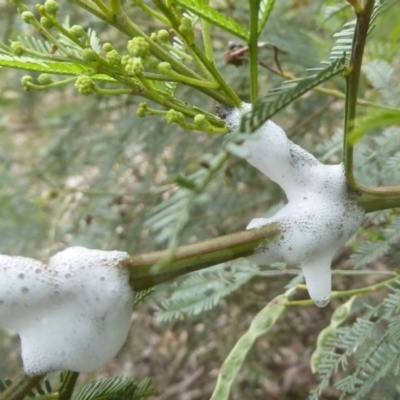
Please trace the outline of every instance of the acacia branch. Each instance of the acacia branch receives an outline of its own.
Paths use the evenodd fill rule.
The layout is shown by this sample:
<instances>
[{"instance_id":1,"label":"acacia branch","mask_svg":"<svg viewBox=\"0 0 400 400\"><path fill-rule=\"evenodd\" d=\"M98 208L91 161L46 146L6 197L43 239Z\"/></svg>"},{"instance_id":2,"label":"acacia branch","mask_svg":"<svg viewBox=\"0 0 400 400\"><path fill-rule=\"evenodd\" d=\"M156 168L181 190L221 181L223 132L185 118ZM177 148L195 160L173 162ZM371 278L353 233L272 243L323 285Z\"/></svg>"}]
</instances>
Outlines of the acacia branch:
<instances>
[{"instance_id":1,"label":"acacia branch","mask_svg":"<svg viewBox=\"0 0 400 400\"><path fill-rule=\"evenodd\" d=\"M125 268L129 268L131 287L135 290L143 290L190 272L197 271L224 262L251 255L258 247L263 246L277 237L281 231L278 224L272 224L262 228L239 232L192 244L179 247L174 254L173 260L169 259L170 253L169 249L143 254L135 255L122 262L121 266Z\"/></svg>"},{"instance_id":2,"label":"acacia branch","mask_svg":"<svg viewBox=\"0 0 400 400\"><path fill-rule=\"evenodd\" d=\"M4 392L0 394L0 400L23 400L40 381L45 375L32 376L28 376L24 374L20 374L13 382Z\"/></svg>"},{"instance_id":3,"label":"acacia branch","mask_svg":"<svg viewBox=\"0 0 400 400\"><path fill-rule=\"evenodd\" d=\"M361 73L361 69L363 57L370 21L374 6L376 0L366 0L363 9L356 13L357 19L353 40L352 49L350 60L349 71L346 77L346 98L345 115L344 138L343 159L347 181L348 185L350 189L357 189L357 184L354 177L353 166L353 145L350 140L350 133L354 128L356 115L359 84Z\"/></svg>"}]
</instances>

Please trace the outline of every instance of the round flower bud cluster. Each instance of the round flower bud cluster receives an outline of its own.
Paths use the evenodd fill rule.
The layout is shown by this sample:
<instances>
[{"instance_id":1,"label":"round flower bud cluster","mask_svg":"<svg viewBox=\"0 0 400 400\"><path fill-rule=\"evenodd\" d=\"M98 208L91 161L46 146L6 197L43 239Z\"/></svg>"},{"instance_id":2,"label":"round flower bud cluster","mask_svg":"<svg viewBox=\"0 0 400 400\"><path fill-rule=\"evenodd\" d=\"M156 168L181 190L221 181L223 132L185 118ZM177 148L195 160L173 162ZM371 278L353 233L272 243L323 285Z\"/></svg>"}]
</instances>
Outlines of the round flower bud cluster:
<instances>
[{"instance_id":1,"label":"round flower bud cluster","mask_svg":"<svg viewBox=\"0 0 400 400\"><path fill-rule=\"evenodd\" d=\"M52 83L53 81L50 75L46 74L40 74L38 78L38 82L42 85L48 85Z\"/></svg>"},{"instance_id":2,"label":"round flower bud cluster","mask_svg":"<svg viewBox=\"0 0 400 400\"><path fill-rule=\"evenodd\" d=\"M15 54L17 56L22 56L25 52L25 48L21 42L17 41L13 42L12 41L11 47L13 54Z\"/></svg>"},{"instance_id":3,"label":"round flower bud cluster","mask_svg":"<svg viewBox=\"0 0 400 400\"><path fill-rule=\"evenodd\" d=\"M144 67L141 59L139 58L132 58L129 56L124 56L121 61L124 66L125 72L126 72L128 76L134 77L139 75L143 73L144 71Z\"/></svg>"},{"instance_id":4,"label":"round flower bud cluster","mask_svg":"<svg viewBox=\"0 0 400 400\"><path fill-rule=\"evenodd\" d=\"M77 79L75 83L75 86L79 93L83 95L91 95L95 93L96 91L96 86L93 80L89 76L85 75L80 75Z\"/></svg>"},{"instance_id":5,"label":"round flower bud cluster","mask_svg":"<svg viewBox=\"0 0 400 400\"><path fill-rule=\"evenodd\" d=\"M54 0L46 0L46 1L44 4L45 10L46 10L48 14L53 15L55 16L57 13L59 9L59 4Z\"/></svg>"},{"instance_id":6,"label":"round flower bud cluster","mask_svg":"<svg viewBox=\"0 0 400 400\"><path fill-rule=\"evenodd\" d=\"M140 57L144 59L148 56L149 52L149 43L142 37L136 37L134 38L128 42L127 48L130 55L134 57Z\"/></svg>"},{"instance_id":7,"label":"round flower bud cluster","mask_svg":"<svg viewBox=\"0 0 400 400\"><path fill-rule=\"evenodd\" d=\"M76 38L79 39L85 36L85 32L83 28L81 26L77 25L73 25L70 29L70 33Z\"/></svg>"},{"instance_id":8,"label":"round flower bud cluster","mask_svg":"<svg viewBox=\"0 0 400 400\"><path fill-rule=\"evenodd\" d=\"M180 125L183 125L185 122L185 118L183 114L183 113L180 112L173 109L171 109L167 112L166 116L166 120L168 124L171 124L176 123Z\"/></svg>"},{"instance_id":9,"label":"round flower bud cluster","mask_svg":"<svg viewBox=\"0 0 400 400\"><path fill-rule=\"evenodd\" d=\"M44 28L49 29L53 28L54 24L54 22L50 19L46 17L42 16L40 20L40 23Z\"/></svg>"}]
</instances>

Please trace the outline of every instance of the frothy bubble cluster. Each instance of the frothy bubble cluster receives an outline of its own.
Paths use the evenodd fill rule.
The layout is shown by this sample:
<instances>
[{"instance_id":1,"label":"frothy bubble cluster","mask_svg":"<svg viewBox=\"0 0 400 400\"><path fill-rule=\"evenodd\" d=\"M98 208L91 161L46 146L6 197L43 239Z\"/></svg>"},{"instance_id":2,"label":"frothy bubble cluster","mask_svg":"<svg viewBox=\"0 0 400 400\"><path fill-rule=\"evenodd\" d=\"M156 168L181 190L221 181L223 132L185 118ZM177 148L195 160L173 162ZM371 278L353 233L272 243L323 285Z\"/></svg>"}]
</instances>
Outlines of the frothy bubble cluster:
<instances>
[{"instance_id":1,"label":"frothy bubble cluster","mask_svg":"<svg viewBox=\"0 0 400 400\"><path fill-rule=\"evenodd\" d=\"M283 232L277 240L265 247L258 249L251 259L260 264L268 264L281 261L299 265L304 274L309 294L316 305L322 307L329 303L331 288L331 276L330 267L335 251L348 240L361 224L365 212L354 202L348 199L343 165L325 165L316 160L314 156L289 140L281 128L269 120L243 142L243 147L246 151L246 160L260 171L282 187L289 202L271 218L255 218L248 224L247 229L257 229L272 223L279 222ZM242 115L251 109L251 104L243 104L241 109L233 109L227 116L227 125L233 130L239 126Z\"/></svg>"},{"instance_id":2,"label":"frothy bubble cluster","mask_svg":"<svg viewBox=\"0 0 400 400\"><path fill-rule=\"evenodd\" d=\"M29 258L0 255L0 327L7 327L19 333L21 339L22 357L25 373L29 375L36 375L55 370L70 370L80 372L88 372L96 370L113 358L122 346L128 334L134 295L129 285L127 272L118 266L120 262L128 257L127 252L91 250L83 247L72 247L58 253L51 258L48 265Z\"/></svg>"}]
</instances>

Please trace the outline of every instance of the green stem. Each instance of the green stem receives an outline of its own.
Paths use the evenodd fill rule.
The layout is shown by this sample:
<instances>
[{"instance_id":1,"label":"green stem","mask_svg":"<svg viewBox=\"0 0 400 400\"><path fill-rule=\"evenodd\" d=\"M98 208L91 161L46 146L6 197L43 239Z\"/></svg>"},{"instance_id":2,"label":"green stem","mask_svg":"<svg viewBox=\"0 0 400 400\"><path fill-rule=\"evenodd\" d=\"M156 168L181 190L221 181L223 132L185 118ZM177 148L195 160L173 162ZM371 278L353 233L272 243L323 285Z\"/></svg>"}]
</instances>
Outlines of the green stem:
<instances>
[{"instance_id":1,"label":"green stem","mask_svg":"<svg viewBox=\"0 0 400 400\"><path fill-rule=\"evenodd\" d=\"M209 81L196 79L184 76L172 70L164 69L161 70L163 71L158 71L163 73L164 75L168 75L176 81L178 81L194 87L200 87L213 89L217 89L221 86L218 83Z\"/></svg>"},{"instance_id":2,"label":"green stem","mask_svg":"<svg viewBox=\"0 0 400 400\"><path fill-rule=\"evenodd\" d=\"M170 249L149 253L132 256L127 260L121 263L121 266L129 269L130 275L130 282L133 289L137 291L146 289L184 274L202 269L213 265L253 254L254 250L259 247L274 239L279 235L280 231L279 227L275 224L263 228L239 232L192 244L179 247L174 254L174 260L169 266L168 270L163 269L161 270L157 267L170 257Z\"/></svg>"},{"instance_id":3,"label":"green stem","mask_svg":"<svg viewBox=\"0 0 400 400\"><path fill-rule=\"evenodd\" d=\"M115 16L117 17L123 13L123 8L122 8L120 0L109 0L112 12L114 15Z\"/></svg>"},{"instance_id":4,"label":"green stem","mask_svg":"<svg viewBox=\"0 0 400 400\"><path fill-rule=\"evenodd\" d=\"M357 104L361 106L363 106L380 109L392 111L400 111L400 109L398 108L388 106L381 104L376 103L361 99L357 99ZM334 90L321 87L317 87L313 89L316 93L317 92L341 99L346 99L346 94L337 90Z\"/></svg>"},{"instance_id":5,"label":"green stem","mask_svg":"<svg viewBox=\"0 0 400 400\"><path fill-rule=\"evenodd\" d=\"M360 296L386 288L390 285L395 283L399 281L399 276L397 273L396 276L379 283L357 289L348 290L344 291L332 291L331 295L331 299L337 299L349 297L356 295ZM314 304L312 300L301 300L299 301L288 301L284 304L287 306L300 306L302 307L313 306Z\"/></svg>"},{"instance_id":6,"label":"green stem","mask_svg":"<svg viewBox=\"0 0 400 400\"><path fill-rule=\"evenodd\" d=\"M210 63L214 64L214 59L212 42L211 37L210 26L209 22L203 19L202 22L202 34L204 49L206 57ZM208 6L209 4L209 0L205 0L205 5Z\"/></svg>"},{"instance_id":7,"label":"green stem","mask_svg":"<svg viewBox=\"0 0 400 400\"><path fill-rule=\"evenodd\" d=\"M70 0L68 1L74 4L75 4L99 18L105 21L108 21L111 17L110 13L108 9L105 9L106 13L100 8L96 5L91 0Z\"/></svg>"},{"instance_id":8,"label":"green stem","mask_svg":"<svg viewBox=\"0 0 400 400\"><path fill-rule=\"evenodd\" d=\"M130 89L107 89L96 87L95 90L96 93L103 95L116 95L135 94L139 94Z\"/></svg>"},{"instance_id":9,"label":"green stem","mask_svg":"<svg viewBox=\"0 0 400 400\"><path fill-rule=\"evenodd\" d=\"M255 104L258 98L258 24L259 4L259 0L249 0L250 10L250 26L249 30L250 32L248 45L249 47L249 54L250 76L251 102L253 104Z\"/></svg>"},{"instance_id":10,"label":"green stem","mask_svg":"<svg viewBox=\"0 0 400 400\"><path fill-rule=\"evenodd\" d=\"M86 48L86 46L77 38L73 35L66 29L56 20L54 20L54 28L58 30L61 34L67 37L75 43L82 48ZM86 37L87 35L85 31Z\"/></svg>"},{"instance_id":11,"label":"green stem","mask_svg":"<svg viewBox=\"0 0 400 400\"><path fill-rule=\"evenodd\" d=\"M77 380L79 376L79 372L66 371L63 379L58 390L59 394L59 400L70 400L72 397Z\"/></svg>"},{"instance_id":12,"label":"green stem","mask_svg":"<svg viewBox=\"0 0 400 400\"><path fill-rule=\"evenodd\" d=\"M357 21L355 29L349 67L349 71L346 77L346 95L345 116L344 137L343 160L347 182L349 189L357 189L357 184L354 177L353 154L353 145L350 140L350 135L355 125L359 82L361 74L361 69L364 51L371 15L375 4L375 0L366 0L364 8L361 13L356 13L357 17Z\"/></svg>"},{"instance_id":13,"label":"green stem","mask_svg":"<svg viewBox=\"0 0 400 400\"><path fill-rule=\"evenodd\" d=\"M349 197L357 202L359 206L364 208L367 213L382 210L400 207L400 186L396 186L378 187L370 189L359 186L358 188L349 192Z\"/></svg>"},{"instance_id":14,"label":"green stem","mask_svg":"<svg viewBox=\"0 0 400 400\"><path fill-rule=\"evenodd\" d=\"M144 4L142 0L133 0L134 4L141 8L146 14L155 19L158 20L168 27L169 24L169 20L161 14L155 11L154 10L154 9Z\"/></svg>"},{"instance_id":15,"label":"green stem","mask_svg":"<svg viewBox=\"0 0 400 400\"><path fill-rule=\"evenodd\" d=\"M180 34L187 46L200 62L202 64L201 69L205 68L207 75L209 74L220 86L220 90L231 102L234 107L240 107L242 101L237 95L224 80L215 66L213 62L210 62L202 50L198 46L191 37L184 32L180 30L179 22L171 10L162 1L158 0L153 0L159 8L169 19L171 24L176 31Z\"/></svg>"},{"instance_id":16,"label":"green stem","mask_svg":"<svg viewBox=\"0 0 400 400\"><path fill-rule=\"evenodd\" d=\"M112 14L109 8L105 6L105 5L102 0L91 0L101 11L107 18L112 18ZM91 1L84 1L88 3Z\"/></svg>"},{"instance_id":17,"label":"green stem","mask_svg":"<svg viewBox=\"0 0 400 400\"><path fill-rule=\"evenodd\" d=\"M58 82L54 82L46 85L38 85L30 83L27 83L27 86L37 91L44 91L50 89L62 87L76 81L76 77L72 77L74 78L69 78Z\"/></svg>"},{"instance_id":18,"label":"green stem","mask_svg":"<svg viewBox=\"0 0 400 400\"><path fill-rule=\"evenodd\" d=\"M45 375L32 376L28 376L22 373L4 392L0 394L0 400L23 400L38 383L43 379Z\"/></svg>"}]
</instances>

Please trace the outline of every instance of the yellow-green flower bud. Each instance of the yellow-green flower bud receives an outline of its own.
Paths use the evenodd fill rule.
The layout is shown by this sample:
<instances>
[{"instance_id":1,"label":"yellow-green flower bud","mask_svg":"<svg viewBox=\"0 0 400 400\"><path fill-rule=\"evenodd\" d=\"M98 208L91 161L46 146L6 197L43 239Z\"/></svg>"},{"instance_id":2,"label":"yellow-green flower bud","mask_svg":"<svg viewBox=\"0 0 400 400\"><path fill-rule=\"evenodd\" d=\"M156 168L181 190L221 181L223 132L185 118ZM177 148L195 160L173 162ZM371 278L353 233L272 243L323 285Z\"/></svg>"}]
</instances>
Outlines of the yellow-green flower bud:
<instances>
[{"instance_id":1,"label":"yellow-green flower bud","mask_svg":"<svg viewBox=\"0 0 400 400\"><path fill-rule=\"evenodd\" d=\"M150 35L150 39L154 41L158 40L157 39L157 34L154 32L153 31Z\"/></svg>"},{"instance_id":2,"label":"yellow-green flower bud","mask_svg":"<svg viewBox=\"0 0 400 400\"><path fill-rule=\"evenodd\" d=\"M22 78L21 82L25 91L30 91L31 89L30 85L28 84L33 84L34 82L33 78L32 77L27 75Z\"/></svg>"},{"instance_id":3,"label":"yellow-green flower bud","mask_svg":"<svg viewBox=\"0 0 400 400\"><path fill-rule=\"evenodd\" d=\"M194 118L194 122L197 126L202 127L206 126L208 121L207 122L206 118L204 114L197 114Z\"/></svg>"},{"instance_id":4,"label":"yellow-green flower bud","mask_svg":"<svg viewBox=\"0 0 400 400\"><path fill-rule=\"evenodd\" d=\"M166 120L168 124L171 124L176 123L180 125L184 124L185 120L184 114L180 112L173 109L171 109L167 112L166 116Z\"/></svg>"},{"instance_id":5,"label":"yellow-green flower bud","mask_svg":"<svg viewBox=\"0 0 400 400\"><path fill-rule=\"evenodd\" d=\"M193 35L194 31L194 29L192 25L192 21L188 18L184 17L180 19L179 31L181 32L185 35Z\"/></svg>"},{"instance_id":6,"label":"yellow-green flower bud","mask_svg":"<svg viewBox=\"0 0 400 400\"><path fill-rule=\"evenodd\" d=\"M52 83L53 81L50 75L46 74L40 74L38 78L38 82L42 85L48 85Z\"/></svg>"},{"instance_id":7,"label":"yellow-green flower bud","mask_svg":"<svg viewBox=\"0 0 400 400\"><path fill-rule=\"evenodd\" d=\"M17 41L16 42L12 42L11 47L13 54L15 54L17 56L22 56L25 52L25 48L22 44L21 42Z\"/></svg>"},{"instance_id":8,"label":"yellow-green flower bud","mask_svg":"<svg viewBox=\"0 0 400 400\"><path fill-rule=\"evenodd\" d=\"M162 62L158 64L157 69L158 72L168 74L172 69L171 65L167 62Z\"/></svg>"},{"instance_id":9,"label":"yellow-green flower bud","mask_svg":"<svg viewBox=\"0 0 400 400\"><path fill-rule=\"evenodd\" d=\"M150 56L146 58L145 63L146 69L156 70L159 63L159 60L156 58L152 56Z\"/></svg>"},{"instance_id":10,"label":"yellow-green flower bud","mask_svg":"<svg viewBox=\"0 0 400 400\"><path fill-rule=\"evenodd\" d=\"M131 57L127 55L123 55L125 56L122 56L121 61L121 65L124 67L130 62L131 58Z\"/></svg>"},{"instance_id":11,"label":"yellow-green flower bud","mask_svg":"<svg viewBox=\"0 0 400 400\"><path fill-rule=\"evenodd\" d=\"M35 7L38 12L42 15L44 14L46 10L45 9L44 5L40 4L36 4L36 6Z\"/></svg>"},{"instance_id":12,"label":"yellow-green flower bud","mask_svg":"<svg viewBox=\"0 0 400 400\"><path fill-rule=\"evenodd\" d=\"M70 32L74 37L78 39L84 36L85 34L85 32L82 27L78 25L75 25L70 28Z\"/></svg>"},{"instance_id":13,"label":"yellow-green flower bud","mask_svg":"<svg viewBox=\"0 0 400 400\"><path fill-rule=\"evenodd\" d=\"M146 58L149 52L149 43L142 37L136 37L134 38L128 42L127 48L129 52L132 56L137 57Z\"/></svg>"},{"instance_id":14,"label":"yellow-green flower bud","mask_svg":"<svg viewBox=\"0 0 400 400\"><path fill-rule=\"evenodd\" d=\"M168 31L164 29L161 29L157 34L157 39L162 42L169 42L170 40L170 35Z\"/></svg>"},{"instance_id":15,"label":"yellow-green flower bud","mask_svg":"<svg viewBox=\"0 0 400 400\"><path fill-rule=\"evenodd\" d=\"M121 57L116 50L112 50L106 53L106 58L109 63L114 66L119 66L121 63Z\"/></svg>"},{"instance_id":16,"label":"yellow-green flower bud","mask_svg":"<svg viewBox=\"0 0 400 400\"><path fill-rule=\"evenodd\" d=\"M107 53L113 50L113 46L109 43L104 43L103 46L103 50Z\"/></svg>"},{"instance_id":17,"label":"yellow-green flower bud","mask_svg":"<svg viewBox=\"0 0 400 400\"><path fill-rule=\"evenodd\" d=\"M29 11L28 7L24 4L19 2L15 2L17 3L17 9L18 13L22 14L25 11Z\"/></svg>"},{"instance_id":18,"label":"yellow-green flower bud","mask_svg":"<svg viewBox=\"0 0 400 400\"><path fill-rule=\"evenodd\" d=\"M35 19L34 15L33 13L28 11L24 11L21 15L21 17L24 22L28 24L31 24Z\"/></svg>"},{"instance_id":19,"label":"yellow-green flower bud","mask_svg":"<svg viewBox=\"0 0 400 400\"><path fill-rule=\"evenodd\" d=\"M147 110L148 106L147 103L141 102L143 103L140 103L138 108L136 112L136 115L139 117L145 117L147 114Z\"/></svg>"},{"instance_id":20,"label":"yellow-green flower bud","mask_svg":"<svg viewBox=\"0 0 400 400\"><path fill-rule=\"evenodd\" d=\"M46 17L41 17L40 22L43 27L47 29L51 29L54 25L54 22L50 19Z\"/></svg>"},{"instance_id":21,"label":"yellow-green flower bud","mask_svg":"<svg viewBox=\"0 0 400 400\"><path fill-rule=\"evenodd\" d=\"M85 49L84 49L82 53L82 57L83 61L84 61L91 64L98 62L98 57L97 53L93 50L89 48Z\"/></svg>"},{"instance_id":22,"label":"yellow-green flower bud","mask_svg":"<svg viewBox=\"0 0 400 400\"><path fill-rule=\"evenodd\" d=\"M23 77L21 81L22 85L26 86L30 83L33 84L34 82L34 80L32 76L27 75Z\"/></svg>"},{"instance_id":23,"label":"yellow-green flower bud","mask_svg":"<svg viewBox=\"0 0 400 400\"><path fill-rule=\"evenodd\" d=\"M77 79L75 83L75 86L81 95L89 95L94 94L96 90L96 86L94 82L89 76L85 75L80 75Z\"/></svg>"},{"instance_id":24,"label":"yellow-green flower bud","mask_svg":"<svg viewBox=\"0 0 400 400\"><path fill-rule=\"evenodd\" d=\"M138 58L133 59L131 58L128 62L125 67L125 70L129 77L130 76L136 76L142 74L144 70L144 67L142 61Z\"/></svg>"},{"instance_id":25,"label":"yellow-green flower bud","mask_svg":"<svg viewBox=\"0 0 400 400\"><path fill-rule=\"evenodd\" d=\"M47 12L52 15L56 15L59 9L59 7L58 3L54 0L46 0L46 3L45 1L44 6Z\"/></svg>"}]
</instances>

